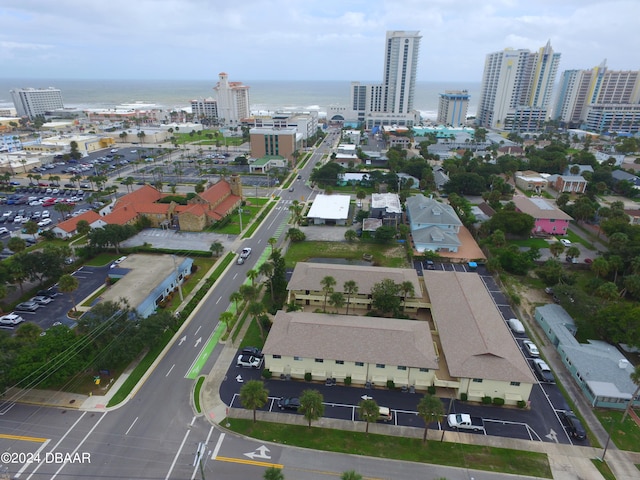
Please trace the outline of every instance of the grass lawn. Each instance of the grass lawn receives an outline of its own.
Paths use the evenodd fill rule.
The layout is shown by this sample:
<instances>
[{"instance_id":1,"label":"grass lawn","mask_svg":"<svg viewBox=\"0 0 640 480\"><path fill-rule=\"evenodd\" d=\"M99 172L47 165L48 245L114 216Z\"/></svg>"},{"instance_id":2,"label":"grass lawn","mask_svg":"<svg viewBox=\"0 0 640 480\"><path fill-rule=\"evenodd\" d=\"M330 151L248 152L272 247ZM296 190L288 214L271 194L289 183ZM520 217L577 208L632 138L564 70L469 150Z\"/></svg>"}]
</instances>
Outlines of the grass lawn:
<instances>
[{"instance_id":1,"label":"grass lawn","mask_svg":"<svg viewBox=\"0 0 640 480\"><path fill-rule=\"evenodd\" d=\"M85 265L89 266L100 267L111 263L117 259L121 256L114 253L101 253L86 262Z\"/></svg>"},{"instance_id":2,"label":"grass lawn","mask_svg":"<svg viewBox=\"0 0 640 480\"><path fill-rule=\"evenodd\" d=\"M515 240L511 240L507 243L517 245L520 247L538 247L539 249L548 248L550 244L545 240L541 238L527 238L529 239Z\"/></svg>"},{"instance_id":3,"label":"grass lawn","mask_svg":"<svg viewBox=\"0 0 640 480\"><path fill-rule=\"evenodd\" d=\"M611 439L619 449L629 451L640 452L640 428L631 417L628 416L624 424L620 424L624 412L611 410L595 409L594 412L600 421L605 430L611 431Z\"/></svg>"},{"instance_id":4,"label":"grass lawn","mask_svg":"<svg viewBox=\"0 0 640 480\"><path fill-rule=\"evenodd\" d=\"M240 219L237 211L230 215L231 221L222 227L213 229L207 229L208 231L212 231L216 233L237 235L240 234ZM244 230L253 219L261 208L261 205L246 205L242 207L242 226Z\"/></svg>"},{"instance_id":5,"label":"grass lawn","mask_svg":"<svg viewBox=\"0 0 640 480\"><path fill-rule=\"evenodd\" d=\"M550 466L546 455L541 453L445 442L430 441L424 445L421 439L396 437L360 432L354 432L313 427L309 430L306 426L290 425L265 422L254 423L250 420L240 419L227 419L225 423L229 424L231 430L254 438L312 449L416 462L451 466L488 471L548 478L552 478Z\"/></svg>"},{"instance_id":6,"label":"grass lawn","mask_svg":"<svg viewBox=\"0 0 640 480\"><path fill-rule=\"evenodd\" d=\"M318 241L304 241L302 242L292 243L286 253L285 258L287 267L293 267L297 262L306 261L310 258L320 257L327 258L344 258L352 260L362 260L362 255L366 253L373 255L373 264L379 266L401 268L408 268L409 266L404 247L396 244L390 244L390 245L357 241L352 243L340 242Z\"/></svg>"}]
</instances>

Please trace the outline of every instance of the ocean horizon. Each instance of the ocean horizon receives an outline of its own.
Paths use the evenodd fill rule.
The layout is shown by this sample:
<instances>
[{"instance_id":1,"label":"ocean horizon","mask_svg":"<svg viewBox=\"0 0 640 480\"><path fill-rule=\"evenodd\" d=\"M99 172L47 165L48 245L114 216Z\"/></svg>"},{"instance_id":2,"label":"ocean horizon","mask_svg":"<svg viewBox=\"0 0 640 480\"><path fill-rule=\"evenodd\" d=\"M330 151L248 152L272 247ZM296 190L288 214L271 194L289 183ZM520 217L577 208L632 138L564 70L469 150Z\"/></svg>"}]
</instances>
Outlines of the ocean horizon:
<instances>
[{"instance_id":1,"label":"ocean horizon","mask_svg":"<svg viewBox=\"0 0 640 480\"><path fill-rule=\"evenodd\" d=\"M198 80L108 80L66 79L34 79L0 78L0 107L14 107L9 90L17 88L41 88L54 87L61 90L65 107L78 108L111 108L120 104L140 102L155 104L161 107L171 109L190 106L190 100L217 96L213 88L218 81ZM279 110L290 111L301 111L316 110L324 114L331 105L345 105L349 103L351 81L243 81L249 88L250 108L252 113L271 113ZM469 115L476 115L480 86L480 82L417 82L414 103L414 108L419 111L425 119L435 119L437 111L440 94L448 90L467 90L470 96Z\"/></svg>"}]
</instances>

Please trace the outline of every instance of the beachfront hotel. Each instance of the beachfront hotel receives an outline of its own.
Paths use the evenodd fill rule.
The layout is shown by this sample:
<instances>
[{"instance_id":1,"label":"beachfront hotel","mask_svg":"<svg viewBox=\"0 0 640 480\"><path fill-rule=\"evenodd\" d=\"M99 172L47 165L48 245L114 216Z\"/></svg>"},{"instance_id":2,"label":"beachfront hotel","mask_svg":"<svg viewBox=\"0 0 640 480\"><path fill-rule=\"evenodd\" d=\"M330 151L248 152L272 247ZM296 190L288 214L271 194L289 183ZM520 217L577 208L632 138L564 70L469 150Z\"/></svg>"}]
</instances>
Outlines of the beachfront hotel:
<instances>
[{"instance_id":1,"label":"beachfront hotel","mask_svg":"<svg viewBox=\"0 0 640 480\"><path fill-rule=\"evenodd\" d=\"M384 125L412 126L419 122L419 112L414 110L414 99L416 75L421 37L418 31L388 31L386 35L383 77L382 84L362 84L358 82L351 82L351 107L344 112L345 120L354 121L365 123L367 129Z\"/></svg>"},{"instance_id":2,"label":"beachfront hotel","mask_svg":"<svg viewBox=\"0 0 640 480\"><path fill-rule=\"evenodd\" d=\"M449 125L457 127L465 125L468 109L470 96L467 90L463 90L461 91L445 91L445 93L440 94L437 119L438 124L443 125Z\"/></svg>"},{"instance_id":3,"label":"beachfront hotel","mask_svg":"<svg viewBox=\"0 0 640 480\"><path fill-rule=\"evenodd\" d=\"M27 117L32 120L38 116L44 116L45 112L64 108L61 90L51 87L46 88L19 88L10 91L18 116L23 117Z\"/></svg>"},{"instance_id":4,"label":"beachfront hotel","mask_svg":"<svg viewBox=\"0 0 640 480\"><path fill-rule=\"evenodd\" d=\"M549 107L561 54L555 53L549 42L536 53L524 49L514 50L509 48L486 56L476 123L485 128L520 132L535 131L539 129L549 116Z\"/></svg>"},{"instance_id":5,"label":"beachfront hotel","mask_svg":"<svg viewBox=\"0 0 640 480\"><path fill-rule=\"evenodd\" d=\"M241 120L250 116L249 87L239 82L229 82L227 73L219 73L219 80L214 89L217 93L217 113L218 117L225 125L238 126L241 122Z\"/></svg>"}]
</instances>

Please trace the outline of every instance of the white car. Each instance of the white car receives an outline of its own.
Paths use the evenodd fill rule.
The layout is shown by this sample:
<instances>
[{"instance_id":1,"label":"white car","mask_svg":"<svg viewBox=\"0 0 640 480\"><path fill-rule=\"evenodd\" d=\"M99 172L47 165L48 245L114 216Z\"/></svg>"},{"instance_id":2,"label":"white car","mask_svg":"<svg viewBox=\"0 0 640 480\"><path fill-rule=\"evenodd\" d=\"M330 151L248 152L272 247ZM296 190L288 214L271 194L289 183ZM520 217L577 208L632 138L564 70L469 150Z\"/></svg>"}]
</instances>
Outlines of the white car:
<instances>
[{"instance_id":1,"label":"white car","mask_svg":"<svg viewBox=\"0 0 640 480\"><path fill-rule=\"evenodd\" d=\"M36 224L40 227L48 226L52 223L52 220L49 218L45 218L43 219Z\"/></svg>"},{"instance_id":2,"label":"white car","mask_svg":"<svg viewBox=\"0 0 640 480\"><path fill-rule=\"evenodd\" d=\"M523 334L525 333L525 329L521 321L516 318L509 318L507 322L512 331L517 334Z\"/></svg>"},{"instance_id":3,"label":"white car","mask_svg":"<svg viewBox=\"0 0 640 480\"><path fill-rule=\"evenodd\" d=\"M3 235L9 234L10 233L9 230L5 227L0 227L0 236Z\"/></svg>"},{"instance_id":4,"label":"white car","mask_svg":"<svg viewBox=\"0 0 640 480\"><path fill-rule=\"evenodd\" d=\"M236 364L238 367L253 368L258 369L261 365L263 359L255 356L244 354L240 354L237 358Z\"/></svg>"},{"instance_id":5,"label":"white car","mask_svg":"<svg viewBox=\"0 0 640 480\"><path fill-rule=\"evenodd\" d=\"M12 313L0 317L0 325L7 326L14 326L24 322L24 319L20 316L12 312Z\"/></svg>"},{"instance_id":6,"label":"white car","mask_svg":"<svg viewBox=\"0 0 640 480\"><path fill-rule=\"evenodd\" d=\"M540 356L538 348L533 342L529 340L525 340L524 342L523 340L523 345L526 351L530 356L534 357L538 357Z\"/></svg>"},{"instance_id":7,"label":"white car","mask_svg":"<svg viewBox=\"0 0 640 480\"><path fill-rule=\"evenodd\" d=\"M47 210L43 210L41 214L41 218L50 218L50 212Z\"/></svg>"},{"instance_id":8,"label":"white car","mask_svg":"<svg viewBox=\"0 0 640 480\"><path fill-rule=\"evenodd\" d=\"M51 298L47 296L36 296L31 299L31 301L36 303L39 305L46 305L52 302Z\"/></svg>"},{"instance_id":9,"label":"white car","mask_svg":"<svg viewBox=\"0 0 640 480\"><path fill-rule=\"evenodd\" d=\"M23 217L18 215L18 216L15 217L13 223L21 223L23 219Z\"/></svg>"},{"instance_id":10,"label":"white car","mask_svg":"<svg viewBox=\"0 0 640 480\"><path fill-rule=\"evenodd\" d=\"M252 249L248 247L244 248L243 247L242 253L241 251L240 257L245 259L248 258L252 251Z\"/></svg>"},{"instance_id":11,"label":"white car","mask_svg":"<svg viewBox=\"0 0 640 480\"><path fill-rule=\"evenodd\" d=\"M565 247L569 247L573 244L567 239L561 239L560 241Z\"/></svg>"}]
</instances>

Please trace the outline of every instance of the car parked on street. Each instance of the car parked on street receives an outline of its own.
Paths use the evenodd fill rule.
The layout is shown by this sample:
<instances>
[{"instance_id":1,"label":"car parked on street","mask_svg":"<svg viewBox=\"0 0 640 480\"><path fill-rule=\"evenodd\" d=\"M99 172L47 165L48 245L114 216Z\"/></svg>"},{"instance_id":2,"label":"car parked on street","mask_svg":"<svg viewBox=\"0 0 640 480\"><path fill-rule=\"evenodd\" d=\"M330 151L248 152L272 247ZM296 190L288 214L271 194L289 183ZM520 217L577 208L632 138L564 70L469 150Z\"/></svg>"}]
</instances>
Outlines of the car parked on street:
<instances>
[{"instance_id":1,"label":"car parked on street","mask_svg":"<svg viewBox=\"0 0 640 480\"><path fill-rule=\"evenodd\" d=\"M525 349L525 350L530 356L534 357L538 357L540 356L538 348L533 342L529 340L526 340L522 342Z\"/></svg>"}]
</instances>

